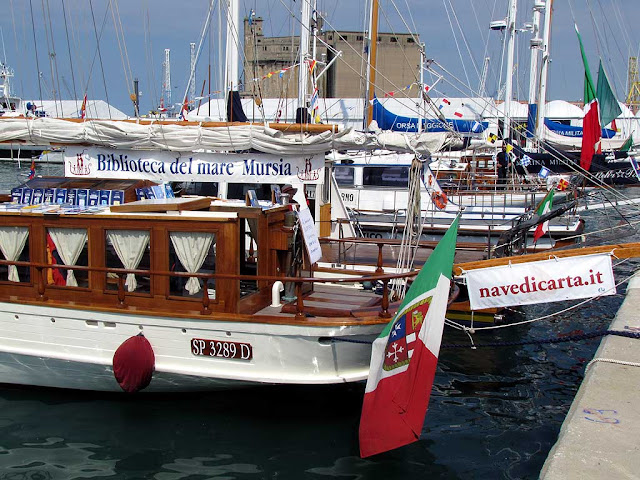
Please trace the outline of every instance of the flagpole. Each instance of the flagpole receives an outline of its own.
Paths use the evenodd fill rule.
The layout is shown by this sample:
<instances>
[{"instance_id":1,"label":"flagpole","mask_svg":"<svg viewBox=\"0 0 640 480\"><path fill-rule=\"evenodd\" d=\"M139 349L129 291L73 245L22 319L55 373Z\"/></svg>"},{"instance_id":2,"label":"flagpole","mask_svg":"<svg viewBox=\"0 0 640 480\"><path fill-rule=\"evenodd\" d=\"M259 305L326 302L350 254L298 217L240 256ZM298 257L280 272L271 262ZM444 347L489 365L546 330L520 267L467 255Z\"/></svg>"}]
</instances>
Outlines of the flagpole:
<instances>
[{"instance_id":1,"label":"flagpole","mask_svg":"<svg viewBox=\"0 0 640 480\"><path fill-rule=\"evenodd\" d=\"M375 94L376 63L378 28L378 10L379 4L378 0L373 0L371 6L368 44L369 48L369 52L368 60L369 66L367 83L368 87L368 95L367 114L365 117L365 128L366 130L373 119L373 101Z\"/></svg>"},{"instance_id":2,"label":"flagpole","mask_svg":"<svg viewBox=\"0 0 640 480\"><path fill-rule=\"evenodd\" d=\"M535 135L538 140L543 137L544 120L546 101L546 96L548 77L548 69L550 61L550 49L553 0L547 0L545 7L545 12L544 29L542 49L542 62L541 67L538 100L538 108L537 113Z\"/></svg>"}]
</instances>

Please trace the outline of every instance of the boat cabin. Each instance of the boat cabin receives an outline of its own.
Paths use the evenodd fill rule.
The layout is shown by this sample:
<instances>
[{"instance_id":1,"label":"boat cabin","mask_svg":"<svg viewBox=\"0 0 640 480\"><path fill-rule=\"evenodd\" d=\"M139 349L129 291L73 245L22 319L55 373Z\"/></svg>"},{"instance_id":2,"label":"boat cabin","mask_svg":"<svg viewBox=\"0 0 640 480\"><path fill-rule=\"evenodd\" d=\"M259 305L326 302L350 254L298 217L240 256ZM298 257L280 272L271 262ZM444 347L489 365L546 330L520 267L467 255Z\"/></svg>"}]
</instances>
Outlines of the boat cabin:
<instances>
[{"instance_id":1,"label":"boat cabin","mask_svg":"<svg viewBox=\"0 0 640 480\"><path fill-rule=\"evenodd\" d=\"M65 302L97 308L122 307L168 313L196 311L238 313L252 312L270 298L269 282L256 276L287 276L288 272L285 263L294 229L285 227L285 218L289 212L289 206L275 206L269 209L215 201L204 197L136 201L108 207L89 207L84 211L59 205L35 205L5 204L0 207L0 246L6 259L0 266L0 300L21 302L38 301Z\"/></svg>"}]
</instances>

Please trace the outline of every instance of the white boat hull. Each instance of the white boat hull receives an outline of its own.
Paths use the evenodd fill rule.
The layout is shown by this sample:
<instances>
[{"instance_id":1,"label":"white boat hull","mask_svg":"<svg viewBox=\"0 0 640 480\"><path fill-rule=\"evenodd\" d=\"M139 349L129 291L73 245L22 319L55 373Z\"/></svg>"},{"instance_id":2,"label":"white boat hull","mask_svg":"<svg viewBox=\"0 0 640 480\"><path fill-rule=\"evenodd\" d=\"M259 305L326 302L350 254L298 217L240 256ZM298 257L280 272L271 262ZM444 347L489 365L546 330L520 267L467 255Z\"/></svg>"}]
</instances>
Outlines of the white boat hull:
<instances>
[{"instance_id":1,"label":"white boat hull","mask_svg":"<svg viewBox=\"0 0 640 480\"><path fill-rule=\"evenodd\" d=\"M222 389L261 384L324 384L363 381L368 375L372 341L380 332L384 325L367 325L344 327L295 326L198 319L184 319L108 313L7 303L0 305L0 383L16 384L102 391L122 391L113 374L112 362L115 351L127 339L142 332L152 346L155 356L155 371L150 384L145 391L165 392ZM194 338L246 343L252 346L252 359L246 360L198 356L192 353L191 342ZM357 342L344 342L339 339L348 339Z\"/></svg>"}]
</instances>

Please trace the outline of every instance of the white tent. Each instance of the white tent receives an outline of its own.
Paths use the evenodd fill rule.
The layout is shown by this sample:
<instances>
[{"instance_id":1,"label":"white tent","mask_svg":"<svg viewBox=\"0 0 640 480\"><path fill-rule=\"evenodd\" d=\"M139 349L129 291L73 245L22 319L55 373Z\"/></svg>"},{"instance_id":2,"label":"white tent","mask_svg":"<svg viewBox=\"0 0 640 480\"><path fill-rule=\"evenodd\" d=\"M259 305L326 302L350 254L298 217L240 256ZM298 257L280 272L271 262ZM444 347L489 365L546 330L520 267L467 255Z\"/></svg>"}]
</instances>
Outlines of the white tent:
<instances>
[{"instance_id":1,"label":"white tent","mask_svg":"<svg viewBox=\"0 0 640 480\"><path fill-rule=\"evenodd\" d=\"M554 100L547 103L545 107L545 117L555 121L562 120L570 120L572 125L577 125L572 122L579 120L581 122L584 115L583 109L573 104L563 100Z\"/></svg>"},{"instance_id":2,"label":"white tent","mask_svg":"<svg viewBox=\"0 0 640 480\"><path fill-rule=\"evenodd\" d=\"M44 100L41 102L37 100L31 102L35 104L38 111L44 111L48 117L59 118L81 118L82 99L79 100ZM128 118L126 114L102 100L87 100L86 113L86 118L95 118L120 120Z\"/></svg>"}]
</instances>

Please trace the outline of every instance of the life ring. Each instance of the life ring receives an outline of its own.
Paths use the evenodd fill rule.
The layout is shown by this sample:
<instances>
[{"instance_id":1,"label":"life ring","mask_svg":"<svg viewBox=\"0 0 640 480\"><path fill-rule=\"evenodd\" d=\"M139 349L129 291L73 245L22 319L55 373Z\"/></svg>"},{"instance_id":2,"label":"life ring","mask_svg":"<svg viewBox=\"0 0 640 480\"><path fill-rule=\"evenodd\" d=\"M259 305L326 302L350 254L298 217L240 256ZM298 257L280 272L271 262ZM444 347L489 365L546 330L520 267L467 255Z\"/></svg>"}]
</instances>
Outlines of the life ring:
<instances>
[{"instance_id":1,"label":"life ring","mask_svg":"<svg viewBox=\"0 0 640 480\"><path fill-rule=\"evenodd\" d=\"M432 195L432 200L435 205L439 210L443 210L448 202L448 198L444 192L433 192Z\"/></svg>"}]
</instances>

